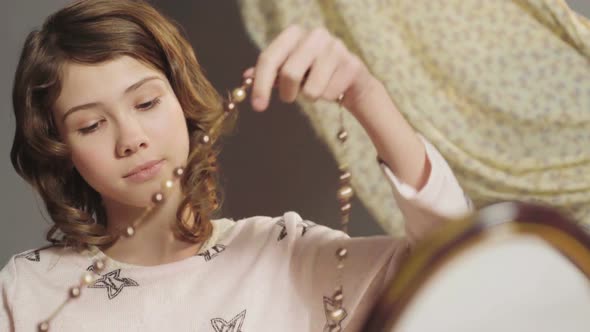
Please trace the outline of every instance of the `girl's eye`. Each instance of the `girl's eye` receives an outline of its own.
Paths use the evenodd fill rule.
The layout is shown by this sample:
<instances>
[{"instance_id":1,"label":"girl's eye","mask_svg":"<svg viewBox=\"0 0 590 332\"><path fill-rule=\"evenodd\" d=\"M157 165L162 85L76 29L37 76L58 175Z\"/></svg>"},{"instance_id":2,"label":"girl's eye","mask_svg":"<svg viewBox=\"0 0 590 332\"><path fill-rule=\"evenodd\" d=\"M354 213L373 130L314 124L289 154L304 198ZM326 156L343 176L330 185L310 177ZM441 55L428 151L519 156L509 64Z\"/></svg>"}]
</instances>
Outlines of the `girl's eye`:
<instances>
[{"instance_id":1,"label":"girl's eye","mask_svg":"<svg viewBox=\"0 0 590 332\"><path fill-rule=\"evenodd\" d=\"M89 133L93 132L99 128L101 124L104 120L101 120L87 127L82 128L78 130L79 133L83 135L89 134Z\"/></svg>"},{"instance_id":2,"label":"girl's eye","mask_svg":"<svg viewBox=\"0 0 590 332\"><path fill-rule=\"evenodd\" d=\"M154 107L161 102L161 101L159 97L145 103L140 104L135 107L136 109L141 110L148 110Z\"/></svg>"}]
</instances>

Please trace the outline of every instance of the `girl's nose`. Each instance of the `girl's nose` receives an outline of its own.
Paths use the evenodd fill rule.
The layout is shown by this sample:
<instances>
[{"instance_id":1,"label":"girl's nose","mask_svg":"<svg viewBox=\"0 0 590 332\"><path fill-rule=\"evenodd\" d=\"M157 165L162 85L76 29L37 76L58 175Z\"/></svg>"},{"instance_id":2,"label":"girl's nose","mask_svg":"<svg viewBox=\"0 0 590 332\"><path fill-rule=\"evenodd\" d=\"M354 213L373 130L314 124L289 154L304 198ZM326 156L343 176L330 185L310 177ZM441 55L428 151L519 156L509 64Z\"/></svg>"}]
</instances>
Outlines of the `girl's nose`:
<instances>
[{"instance_id":1,"label":"girl's nose","mask_svg":"<svg viewBox=\"0 0 590 332\"><path fill-rule=\"evenodd\" d=\"M149 145L148 140L139 123L135 123L131 124L127 124L120 127L120 134L119 139L117 145L117 153L119 157L124 157L129 156L137 152L141 148L146 149Z\"/></svg>"}]
</instances>

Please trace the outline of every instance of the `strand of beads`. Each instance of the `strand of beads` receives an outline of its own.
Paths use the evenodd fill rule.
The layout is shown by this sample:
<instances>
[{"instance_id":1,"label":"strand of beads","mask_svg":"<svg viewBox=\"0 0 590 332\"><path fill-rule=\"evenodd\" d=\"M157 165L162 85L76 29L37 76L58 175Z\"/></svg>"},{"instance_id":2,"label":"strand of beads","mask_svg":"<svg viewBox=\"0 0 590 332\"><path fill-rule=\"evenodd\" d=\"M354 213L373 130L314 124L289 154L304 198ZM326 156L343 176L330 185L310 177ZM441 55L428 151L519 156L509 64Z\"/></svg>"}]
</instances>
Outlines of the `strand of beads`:
<instances>
[{"instance_id":1,"label":"strand of beads","mask_svg":"<svg viewBox=\"0 0 590 332\"><path fill-rule=\"evenodd\" d=\"M224 104L224 111L221 117L218 118L213 124L209 130L203 133L199 140L201 144L206 145L214 143L212 138L217 132L221 127L228 116L233 115L238 108L237 106L246 99L248 89L252 86L253 82L253 78L249 77L244 78L242 85L232 90L232 92L228 94L227 100Z\"/></svg>"},{"instance_id":2,"label":"strand of beads","mask_svg":"<svg viewBox=\"0 0 590 332\"><path fill-rule=\"evenodd\" d=\"M83 275L79 284L74 286L69 289L68 297L47 319L39 323L37 327L39 332L48 332L50 328L50 323L64 308L67 303L81 296L83 288L93 283L100 276L99 274L106 268L107 260L103 258L94 261L92 265L92 271L86 271ZM211 137L221 126L227 116L234 113L237 109L237 105L245 100L247 95L247 89L251 87L253 82L253 78L245 78L241 86L233 90L225 104L223 115L213 124L208 132L203 133L199 140L202 145L208 145L213 143ZM145 217L152 211L153 207L150 206L145 209L144 213L133 223L115 234L117 238L121 236L131 237L136 234L136 230ZM174 181L169 179L163 182L162 190L157 192L152 195L152 201L155 205L159 205L165 201L166 195L174 185ZM179 179L184 175L185 171L183 167L176 167L173 172L174 179Z\"/></svg>"},{"instance_id":3,"label":"strand of beads","mask_svg":"<svg viewBox=\"0 0 590 332\"><path fill-rule=\"evenodd\" d=\"M227 100L224 104L224 115L214 124L210 130L210 134L214 134L220 127L224 121L227 117L233 114L237 111L238 107L236 106L246 100L247 96L248 89L252 86L253 82L253 78L248 77L243 79L242 85L232 90L232 91L228 96Z\"/></svg>"},{"instance_id":4,"label":"strand of beads","mask_svg":"<svg viewBox=\"0 0 590 332\"><path fill-rule=\"evenodd\" d=\"M204 132L199 139L199 142L203 145L208 145L213 143L211 138L212 134L216 133L223 123L226 117L237 110L237 105L245 100L247 96L247 89L251 87L254 79L249 77L245 79L240 87L234 89L228 97L228 100L225 104L223 115L212 125L208 132ZM166 197L166 191L169 191L173 186L173 180L166 180L163 184L163 190L155 193L152 196L152 201L157 205L162 203ZM151 207L148 207L143 214L139 217L137 221L131 225L127 226L123 233L124 236L130 237L135 234L136 229L146 215L151 212ZM176 167L173 172L174 177L178 179L182 177L184 173L184 168L180 167Z\"/></svg>"},{"instance_id":5,"label":"strand of beads","mask_svg":"<svg viewBox=\"0 0 590 332\"><path fill-rule=\"evenodd\" d=\"M82 276L79 283L69 288L67 299L45 320L38 324L37 329L41 332L45 332L49 331L51 321L60 313L69 302L81 296L83 288L89 286L99 278L102 271L104 271L108 263L105 257L100 259L94 260L90 271L86 271ZM137 228L146 216L152 211L153 207L150 206L146 208L144 212L132 224L117 232L113 235L117 238L122 236L131 237L135 235ZM169 179L163 182L162 190L152 195L152 200L154 204L159 205L165 200L167 192L174 187L174 181ZM175 178L178 179L184 174L184 169L181 167L176 167L173 172ZM113 265L112 263L108 265Z\"/></svg>"},{"instance_id":6,"label":"strand of beads","mask_svg":"<svg viewBox=\"0 0 590 332\"><path fill-rule=\"evenodd\" d=\"M83 287L90 285L95 279L95 273L89 271L89 272L84 273L79 283L69 289L68 297L52 314L49 318L45 320L38 324L38 331L44 332L49 331L50 324L51 320L55 318L59 314L66 304L75 299L80 297ZM98 260L93 263L93 268L96 272L100 272L104 270L105 266L105 260Z\"/></svg>"},{"instance_id":7,"label":"strand of beads","mask_svg":"<svg viewBox=\"0 0 590 332\"><path fill-rule=\"evenodd\" d=\"M343 306L344 295L342 278L344 266L344 262L348 254L347 248L343 245L336 250L338 276L337 285L331 299L333 307L328 313L330 332L336 332L341 330L340 322L346 317L347 313ZM345 164L339 165L340 175L339 179L340 185L337 196L340 206L340 223L341 229L344 233L348 234L348 225L350 220L351 202L354 195L354 191L351 185L351 174ZM341 144L345 154L347 147L345 143L348 137L348 133L344 127L343 113L341 111L340 116L340 127L337 135L337 139ZM341 108L344 96L342 93L337 100Z\"/></svg>"}]
</instances>

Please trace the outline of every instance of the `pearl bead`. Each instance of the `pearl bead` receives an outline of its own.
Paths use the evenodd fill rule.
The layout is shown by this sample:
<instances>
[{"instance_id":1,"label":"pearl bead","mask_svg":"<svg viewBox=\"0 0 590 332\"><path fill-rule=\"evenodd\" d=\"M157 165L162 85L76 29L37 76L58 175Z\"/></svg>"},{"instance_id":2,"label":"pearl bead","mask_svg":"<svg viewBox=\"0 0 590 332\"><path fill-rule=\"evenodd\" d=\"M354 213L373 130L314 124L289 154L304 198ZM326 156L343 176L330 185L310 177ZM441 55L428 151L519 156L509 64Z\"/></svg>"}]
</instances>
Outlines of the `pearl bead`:
<instances>
[{"instance_id":1,"label":"pearl bead","mask_svg":"<svg viewBox=\"0 0 590 332\"><path fill-rule=\"evenodd\" d=\"M343 183L348 183L350 181L351 177L351 173L347 171L345 171L341 173L340 177L340 181Z\"/></svg>"},{"instance_id":2,"label":"pearl bead","mask_svg":"<svg viewBox=\"0 0 590 332\"><path fill-rule=\"evenodd\" d=\"M152 199L154 203L161 203L164 199L164 195L162 193L158 192L153 195Z\"/></svg>"},{"instance_id":3,"label":"pearl bead","mask_svg":"<svg viewBox=\"0 0 590 332\"><path fill-rule=\"evenodd\" d=\"M340 141L340 142L344 143L347 139L348 138L348 134L346 130L343 130L339 131L337 136Z\"/></svg>"},{"instance_id":4,"label":"pearl bead","mask_svg":"<svg viewBox=\"0 0 590 332\"><path fill-rule=\"evenodd\" d=\"M88 285L92 283L94 279L93 275L89 272L85 272L83 276L81 281L83 285Z\"/></svg>"},{"instance_id":5,"label":"pearl bead","mask_svg":"<svg viewBox=\"0 0 590 332\"><path fill-rule=\"evenodd\" d=\"M246 78L244 81L244 85L247 87L251 86L253 83L253 79L250 77Z\"/></svg>"},{"instance_id":6,"label":"pearl bead","mask_svg":"<svg viewBox=\"0 0 590 332\"><path fill-rule=\"evenodd\" d=\"M232 97L234 101L238 102L238 103L243 101L246 97L246 91L242 88L237 88L232 91Z\"/></svg>"},{"instance_id":7,"label":"pearl bead","mask_svg":"<svg viewBox=\"0 0 590 332\"><path fill-rule=\"evenodd\" d=\"M351 208L352 207L350 203L346 203L345 205L341 206L340 210L342 214L346 214L350 212Z\"/></svg>"},{"instance_id":8,"label":"pearl bead","mask_svg":"<svg viewBox=\"0 0 590 332\"><path fill-rule=\"evenodd\" d=\"M80 288L78 287L72 287L70 290L70 297L72 298L76 298L80 296L81 292Z\"/></svg>"},{"instance_id":9,"label":"pearl bead","mask_svg":"<svg viewBox=\"0 0 590 332\"><path fill-rule=\"evenodd\" d=\"M341 308L331 311L329 315L331 320L336 321L340 321L344 318L345 312L342 308Z\"/></svg>"},{"instance_id":10,"label":"pearl bead","mask_svg":"<svg viewBox=\"0 0 590 332\"><path fill-rule=\"evenodd\" d=\"M42 332L46 332L49 331L49 323L45 321L43 322L41 322L38 326L38 331Z\"/></svg>"},{"instance_id":11,"label":"pearl bead","mask_svg":"<svg viewBox=\"0 0 590 332\"><path fill-rule=\"evenodd\" d=\"M183 175L184 173L184 169L181 167L176 167L174 170L174 176L179 177Z\"/></svg>"},{"instance_id":12,"label":"pearl bead","mask_svg":"<svg viewBox=\"0 0 590 332\"><path fill-rule=\"evenodd\" d=\"M200 141L203 144L208 144L210 142L210 138L209 136L205 134L206 135L201 136Z\"/></svg>"},{"instance_id":13,"label":"pearl bead","mask_svg":"<svg viewBox=\"0 0 590 332\"><path fill-rule=\"evenodd\" d=\"M127 237L131 237L135 234L135 230L133 226L128 226L126 229L126 235Z\"/></svg>"},{"instance_id":14,"label":"pearl bead","mask_svg":"<svg viewBox=\"0 0 590 332\"><path fill-rule=\"evenodd\" d=\"M329 328L329 332L339 332L341 331L341 327L338 325L331 325Z\"/></svg>"},{"instance_id":15,"label":"pearl bead","mask_svg":"<svg viewBox=\"0 0 590 332\"><path fill-rule=\"evenodd\" d=\"M337 302L342 302L343 300L343 295L341 291L336 291L333 296L333 300Z\"/></svg>"},{"instance_id":16,"label":"pearl bead","mask_svg":"<svg viewBox=\"0 0 590 332\"><path fill-rule=\"evenodd\" d=\"M346 258L347 254L347 249L345 248L339 248L337 251L337 257L341 259Z\"/></svg>"},{"instance_id":17,"label":"pearl bead","mask_svg":"<svg viewBox=\"0 0 590 332\"><path fill-rule=\"evenodd\" d=\"M353 197L354 193L354 192L351 186L346 185L346 186L341 187L338 191L338 199L341 201L347 201L351 199Z\"/></svg>"},{"instance_id":18,"label":"pearl bead","mask_svg":"<svg viewBox=\"0 0 590 332\"><path fill-rule=\"evenodd\" d=\"M104 260L100 259L100 260L95 261L93 265L95 270L95 271L100 271L104 270L106 264L105 264Z\"/></svg>"},{"instance_id":19,"label":"pearl bead","mask_svg":"<svg viewBox=\"0 0 590 332\"><path fill-rule=\"evenodd\" d=\"M226 106L226 110L228 111L232 111L236 109L236 104L233 102L229 102Z\"/></svg>"},{"instance_id":20,"label":"pearl bead","mask_svg":"<svg viewBox=\"0 0 590 332\"><path fill-rule=\"evenodd\" d=\"M170 189L172 188L174 183L173 182L172 180L166 180L164 183L165 190L166 189Z\"/></svg>"}]
</instances>

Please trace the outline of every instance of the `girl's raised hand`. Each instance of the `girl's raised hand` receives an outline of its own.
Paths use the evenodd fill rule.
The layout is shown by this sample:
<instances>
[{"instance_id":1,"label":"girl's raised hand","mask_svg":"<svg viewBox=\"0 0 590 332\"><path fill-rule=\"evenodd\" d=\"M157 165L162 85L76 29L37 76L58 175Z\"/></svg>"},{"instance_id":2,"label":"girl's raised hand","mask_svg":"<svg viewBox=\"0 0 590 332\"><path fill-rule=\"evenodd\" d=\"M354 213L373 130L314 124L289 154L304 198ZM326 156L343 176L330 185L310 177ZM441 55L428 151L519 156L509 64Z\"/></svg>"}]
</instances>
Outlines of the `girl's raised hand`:
<instances>
[{"instance_id":1,"label":"girl's raised hand","mask_svg":"<svg viewBox=\"0 0 590 332\"><path fill-rule=\"evenodd\" d=\"M308 31L296 25L292 25L280 33L259 56L255 67L247 69L244 73L244 77L255 77L252 89L252 108L257 111L264 111L268 106L273 87L277 84L280 97L283 102L293 102L300 93L312 100L324 99L335 102L342 93L345 97L343 103L345 107L368 87L372 77L366 66L357 56L350 52L341 40L333 36L324 28L318 28Z\"/></svg>"}]
</instances>

